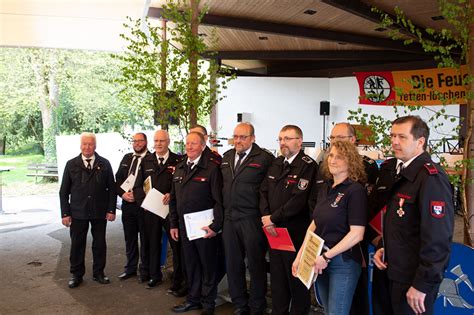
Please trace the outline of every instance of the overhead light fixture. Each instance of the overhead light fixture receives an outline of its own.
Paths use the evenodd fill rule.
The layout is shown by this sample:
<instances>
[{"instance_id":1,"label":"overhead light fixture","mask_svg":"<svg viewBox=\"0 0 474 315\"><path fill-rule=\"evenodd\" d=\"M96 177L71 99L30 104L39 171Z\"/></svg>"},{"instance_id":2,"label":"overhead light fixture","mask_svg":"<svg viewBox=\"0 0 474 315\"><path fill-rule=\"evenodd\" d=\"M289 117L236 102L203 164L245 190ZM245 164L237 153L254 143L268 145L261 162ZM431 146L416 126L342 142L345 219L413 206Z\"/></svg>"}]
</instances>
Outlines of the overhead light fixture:
<instances>
[{"instance_id":1,"label":"overhead light fixture","mask_svg":"<svg viewBox=\"0 0 474 315\"><path fill-rule=\"evenodd\" d=\"M316 10L308 9L303 12L304 14L313 15L317 13L317 12Z\"/></svg>"},{"instance_id":2,"label":"overhead light fixture","mask_svg":"<svg viewBox=\"0 0 474 315\"><path fill-rule=\"evenodd\" d=\"M443 20L445 19L444 16L440 15L438 16L432 16L431 19L435 21Z\"/></svg>"},{"instance_id":3,"label":"overhead light fixture","mask_svg":"<svg viewBox=\"0 0 474 315\"><path fill-rule=\"evenodd\" d=\"M374 29L374 31L381 32L388 30L387 29L383 27L378 27Z\"/></svg>"},{"instance_id":4,"label":"overhead light fixture","mask_svg":"<svg viewBox=\"0 0 474 315\"><path fill-rule=\"evenodd\" d=\"M268 40L268 37L266 36L259 36L258 39L261 40Z\"/></svg>"}]
</instances>

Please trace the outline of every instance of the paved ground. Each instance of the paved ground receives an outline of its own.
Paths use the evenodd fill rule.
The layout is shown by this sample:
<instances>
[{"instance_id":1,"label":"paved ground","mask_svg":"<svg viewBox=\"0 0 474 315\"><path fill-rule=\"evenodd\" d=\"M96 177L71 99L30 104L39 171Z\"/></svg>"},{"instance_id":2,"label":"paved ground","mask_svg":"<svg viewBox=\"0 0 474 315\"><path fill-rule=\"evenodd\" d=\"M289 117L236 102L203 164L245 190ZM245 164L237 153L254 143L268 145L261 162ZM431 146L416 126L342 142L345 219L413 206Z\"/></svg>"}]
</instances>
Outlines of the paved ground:
<instances>
[{"instance_id":1,"label":"paved ground","mask_svg":"<svg viewBox=\"0 0 474 315\"><path fill-rule=\"evenodd\" d=\"M68 230L60 224L58 195L52 196L34 196L8 197L3 199L4 214L0 216L0 314L166 314L170 314L170 308L181 300L165 293L169 285L166 281L160 287L150 290L133 279L118 281L116 277L122 270L125 260L123 234L119 211L116 221L109 224L107 230L108 254L106 272L113 282L108 285L101 285L91 280L90 239L88 244L85 281L79 288L71 290L66 286L70 276L68 259L69 243ZM216 314L223 315L232 314L232 307L228 302L216 308ZM457 216L455 241L462 241L462 221ZM169 270L165 269L165 276L169 276ZM199 312L190 312L187 314L199 314Z\"/></svg>"}]
</instances>

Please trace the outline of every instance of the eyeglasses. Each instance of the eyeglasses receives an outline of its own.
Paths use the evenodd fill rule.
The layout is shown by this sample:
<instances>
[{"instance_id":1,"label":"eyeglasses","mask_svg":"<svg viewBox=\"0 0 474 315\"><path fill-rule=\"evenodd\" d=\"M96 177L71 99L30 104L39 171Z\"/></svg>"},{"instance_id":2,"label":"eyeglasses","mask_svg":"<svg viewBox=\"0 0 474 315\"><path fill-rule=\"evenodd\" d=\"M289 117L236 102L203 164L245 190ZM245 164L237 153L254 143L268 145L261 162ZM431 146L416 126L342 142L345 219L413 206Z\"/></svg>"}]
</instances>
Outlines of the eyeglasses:
<instances>
[{"instance_id":1,"label":"eyeglasses","mask_svg":"<svg viewBox=\"0 0 474 315\"><path fill-rule=\"evenodd\" d=\"M137 140L133 140L130 142L135 143L140 142L144 142L147 140L141 139Z\"/></svg>"},{"instance_id":2,"label":"eyeglasses","mask_svg":"<svg viewBox=\"0 0 474 315\"><path fill-rule=\"evenodd\" d=\"M331 136L327 138L329 139L328 140L332 141L333 140L342 140L346 138L350 138L353 136Z\"/></svg>"},{"instance_id":3,"label":"eyeglasses","mask_svg":"<svg viewBox=\"0 0 474 315\"><path fill-rule=\"evenodd\" d=\"M235 140L239 140L244 141L251 136L249 135L233 135L233 139Z\"/></svg>"},{"instance_id":4,"label":"eyeglasses","mask_svg":"<svg viewBox=\"0 0 474 315\"><path fill-rule=\"evenodd\" d=\"M286 137L282 138L278 138L276 141L279 143L284 142L288 142L292 140L299 139L301 138L299 137Z\"/></svg>"}]
</instances>

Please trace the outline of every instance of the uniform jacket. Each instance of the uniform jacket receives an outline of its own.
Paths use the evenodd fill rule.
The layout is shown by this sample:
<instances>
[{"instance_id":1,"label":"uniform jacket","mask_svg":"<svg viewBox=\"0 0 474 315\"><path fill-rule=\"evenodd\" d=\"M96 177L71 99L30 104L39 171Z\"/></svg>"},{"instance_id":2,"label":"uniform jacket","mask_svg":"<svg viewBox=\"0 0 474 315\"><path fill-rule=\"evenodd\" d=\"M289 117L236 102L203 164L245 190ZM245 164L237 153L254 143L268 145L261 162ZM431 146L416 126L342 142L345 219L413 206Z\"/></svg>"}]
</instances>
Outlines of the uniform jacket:
<instances>
[{"instance_id":1,"label":"uniform jacket","mask_svg":"<svg viewBox=\"0 0 474 315\"><path fill-rule=\"evenodd\" d=\"M180 157L176 154L170 151L169 152L169 156L163 167L159 167L159 162L155 153L152 153L146 156L142 162L142 166L140 170L141 174L140 176L143 180L141 185L134 190L134 196L138 203L141 204L145 197L145 193L143 189L143 181L147 179L150 175L151 177L152 187L164 194L171 192L172 180L174 171L176 166L180 160Z\"/></svg>"},{"instance_id":2,"label":"uniform jacket","mask_svg":"<svg viewBox=\"0 0 474 315\"><path fill-rule=\"evenodd\" d=\"M177 164L173 179L170 202L170 224L171 228L184 227L183 215L187 213L191 213L210 209L214 209L214 220L210 227L215 233L222 229L223 220L222 193L222 175L218 161L207 158L203 153L197 165L187 174L187 158Z\"/></svg>"},{"instance_id":3,"label":"uniform jacket","mask_svg":"<svg viewBox=\"0 0 474 315\"><path fill-rule=\"evenodd\" d=\"M400 174L396 176L396 169L397 159L390 159L382 164L379 180L370 199L374 209L372 217L377 210L386 206L386 211L384 219L384 240L385 258L388 264L388 277L392 280L412 285L419 291L426 293L442 281L444 270L448 263L454 223L454 209L452 201L452 192L448 178L444 170L432 161L428 153L424 152L409 164Z\"/></svg>"},{"instance_id":4,"label":"uniform jacket","mask_svg":"<svg viewBox=\"0 0 474 315\"><path fill-rule=\"evenodd\" d=\"M310 222L308 199L312 184L317 168L316 162L300 151L291 164L289 170L283 171L284 156L276 158L270 167L262 184L261 189L260 210L262 215L271 215L271 221L278 227L287 227L295 247L301 246L308 226Z\"/></svg>"},{"instance_id":5,"label":"uniform jacket","mask_svg":"<svg viewBox=\"0 0 474 315\"><path fill-rule=\"evenodd\" d=\"M221 169L223 178L223 187L222 191L223 197L223 203L225 211L225 220L236 220L248 217L260 218L259 204L260 194L259 195L260 186L274 158L270 153L262 149L254 143L249 153L245 158L236 173L234 171L236 150L232 149L224 153L221 165Z\"/></svg>"},{"instance_id":6,"label":"uniform jacket","mask_svg":"<svg viewBox=\"0 0 474 315\"><path fill-rule=\"evenodd\" d=\"M123 183L128 178L129 174L128 175L133 159L134 153L127 153L123 158L117 171L115 176L116 180L116 187L117 195L120 197L126 192L120 187ZM143 157L138 169L137 176L134 186L133 191L135 195L137 188L142 187L144 179L142 175L141 169L143 168L143 163L146 158L151 155L149 151L147 151L146 155ZM123 199L122 204L122 210L125 210L130 203ZM133 202L132 204L137 204L137 202Z\"/></svg>"},{"instance_id":7,"label":"uniform jacket","mask_svg":"<svg viewBox=\"0 0 474 315\"><path fill-rule=\"evenodd\" d=\"M75 219L106 219L106 213L115 213L116 205L116 188L112 169L108 160L95 153L95 158L92 170L88 170L84 164L81 155L68 161L65 168L59 193L61 208L61 217L71 216Z\"/></svg>"}]
</instances>

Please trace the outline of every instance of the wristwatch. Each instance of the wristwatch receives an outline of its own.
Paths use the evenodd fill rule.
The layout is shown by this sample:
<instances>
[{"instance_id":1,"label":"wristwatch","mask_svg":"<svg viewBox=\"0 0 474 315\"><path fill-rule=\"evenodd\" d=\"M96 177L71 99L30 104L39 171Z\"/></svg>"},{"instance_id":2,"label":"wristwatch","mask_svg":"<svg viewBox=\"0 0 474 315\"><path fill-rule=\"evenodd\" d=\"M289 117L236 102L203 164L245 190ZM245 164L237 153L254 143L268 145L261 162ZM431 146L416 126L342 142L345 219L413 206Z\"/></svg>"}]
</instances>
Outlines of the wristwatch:
<instances>
[{"instance_id":1,"label":"wristwatch","mask_svg":"<svg viewBox=\"0 0 474 315\"><path fill-rule=\"evenodd\" d=\"M332 260L328 258L325 254L324 252L322 255L321 255L326 262L327 263L329 264L331 261Z\"/></svg>"}]
</instances>

